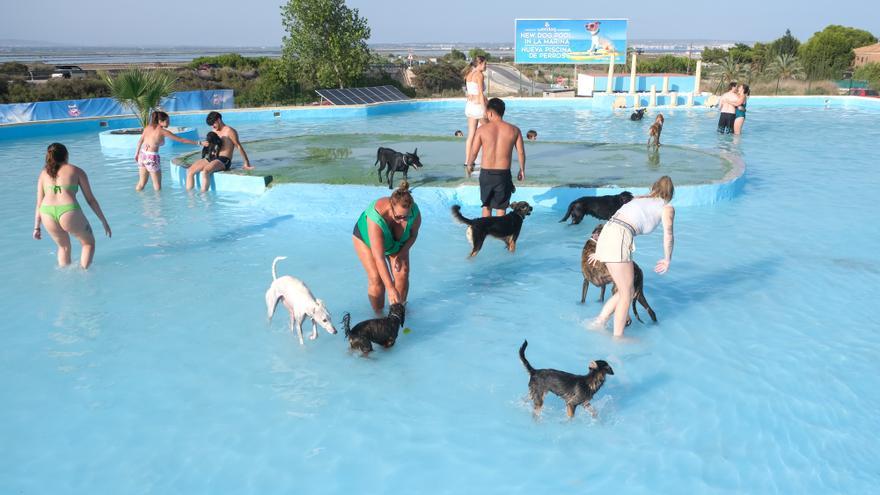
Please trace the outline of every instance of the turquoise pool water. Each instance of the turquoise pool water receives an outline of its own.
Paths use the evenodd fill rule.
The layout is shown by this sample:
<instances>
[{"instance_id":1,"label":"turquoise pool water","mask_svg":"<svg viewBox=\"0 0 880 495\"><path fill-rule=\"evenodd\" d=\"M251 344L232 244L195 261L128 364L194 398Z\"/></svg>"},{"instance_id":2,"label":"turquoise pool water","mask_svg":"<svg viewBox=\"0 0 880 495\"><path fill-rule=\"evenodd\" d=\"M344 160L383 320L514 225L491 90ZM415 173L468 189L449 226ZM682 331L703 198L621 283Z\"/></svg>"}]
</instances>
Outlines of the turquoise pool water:
<instances>
[{"instance_id":1,"label":"turquoise pool water","mask_svg":"<svg viewBox=\"0 0 880 495\"><path fill-rule=\"evenodd\" d=\"M415 190L425 223L413 253L413 274L406 333L392 350L364 359L348 354L343 337L324 334L302 347L286 329L285 312L267 326L263 297L273 256L286 255L278 270L302 278L328 305L336 321L348 310L356 322L369 316L365 278L351 247L351 226L368 201L388 191L379 187L283 186L259 195L186 193L168 182L162 193L134 193L135 171L129 157L103 155L95 132L64 134L73 162L85 168L114 231L113 239L99 237L95 266L88 272L56 269L52 242L30 240L36 179L48 139L44 137L0 141L6 211L0 220L2 343L0 347L0 493L342 493L355 492L499 493L612 492L619 493L872 493L880 483L878 360L880 339L870 291L880 283L874 199L880 180L876 165L880 112L868 109L765 106L751 108L742 139L715 134L716 114L697 109L665 110L664 143L739 153L749 167L739 197L709 206L677 208L675 257L668 275L646 274L646 294L660 321L655 325L633 324L624 343L582 326L600 310L595 287L581 306L579 252L595 220L574 228L557 223L565 206L540 207L527 219L514 256L492 241L471 261L463 227L450 221L447 197ZM401 133L446 135L463 126L461 109L441 105L434 109L375 116L255 123L228 118L245 140L316 133ZM567 422L561 400L549 397L541 421L533 420L525 398L528 379L516 352L525 337L532 365L581 372L592 359L606 359L616 371L594 399L598 420L582 413ZM641 143L648 125L629 122L626 114L509 103L509 119L549 140ZM639 240L636 261L648 268L661 256L660 234ZM477 205L465 204L465 215L476 215Z\"/></svg>"}]
</instances>

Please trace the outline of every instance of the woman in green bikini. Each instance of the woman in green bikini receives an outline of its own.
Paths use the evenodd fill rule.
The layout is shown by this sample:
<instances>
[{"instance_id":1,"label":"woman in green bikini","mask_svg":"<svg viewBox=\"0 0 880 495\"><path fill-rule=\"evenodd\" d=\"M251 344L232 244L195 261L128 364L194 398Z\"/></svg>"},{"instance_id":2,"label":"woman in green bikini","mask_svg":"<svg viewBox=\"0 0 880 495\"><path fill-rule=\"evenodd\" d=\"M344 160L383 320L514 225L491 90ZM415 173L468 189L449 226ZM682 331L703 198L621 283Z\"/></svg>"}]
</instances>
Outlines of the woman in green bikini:
<instances>
[{"instance_id":1,"label":"woman in green bikini","mask_svg":"<svg viewBox=\"0 0 880 495\"><path fill-rule=\"evenodd\" d=\"M381 316L387 291L389 304L406 303L409 285L409 252L417 237L421 221L421 216L409 190L408 182L404 180L390 197L383 197L373 202L360 216L353 232L353 241L355 250L366 272L368 279L368 297L375 312Z\"/></svg>"},{"instance_id":2,"label":"woman in green bikini","mask_svg":"<svg viewBox=\"0 0 880 495\"><path fill-rule=\"evenodd\" d=\"M52 143L47 150L45 166L38 179L37 196L33 239L41 240L41 223L45 225L47 231L58 246L58 266L68 266L71 261L71 250L70 235L75 236L82 244L80 264L83 269L88 269L94 256L95 240L90 224L76 200L76 194L80 187L86 200L103 225L106 235L111 237L111 229L91 189L86 173L81 169L67 162L68 152L65 146L59 143Z\"/></svg>"}]
</instances>

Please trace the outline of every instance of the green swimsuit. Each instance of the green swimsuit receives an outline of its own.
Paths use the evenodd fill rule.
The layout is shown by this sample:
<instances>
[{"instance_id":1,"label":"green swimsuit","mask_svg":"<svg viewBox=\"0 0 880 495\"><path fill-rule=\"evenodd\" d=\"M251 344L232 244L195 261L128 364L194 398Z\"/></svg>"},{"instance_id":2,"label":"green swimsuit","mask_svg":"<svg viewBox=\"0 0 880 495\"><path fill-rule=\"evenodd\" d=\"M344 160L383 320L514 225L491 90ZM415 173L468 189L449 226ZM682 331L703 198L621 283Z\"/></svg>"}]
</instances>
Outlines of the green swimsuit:
<instances>
[{"instance_id":1,"label":"green swimsuit","mask_svg":"<svg viewBox=\"0 0 880 495\"><path fill-rule=\"evenodd\" d=\"M71 203L73 204L53 205L40 205L40 212L48 215L53 218L56 222L60 222L60 217L64 214L68 212L80 209L79 203ZM64 190L72 191L70 192L75 195L78 190L78 185L73 185L63 186L56 185L52 186L44 186L44 191L59 194Z\"/></svg>"},{"instance_id":2,"label":"green swimsuit","mask_svg":"<svg viewBox=\"0 0 880 495\"><path fill-rule=\"evenodd\" d=\"M370 243L368 231L368 224L367 219L371 220L379 226L383 233L383 238L386 256L398 253L404 244L409 240L412 226L419 215L419 209L414 202L407 220L406 226L399 240L394 239L391 229L387 224L382 216L375 210L376 200L360 215L354 230L354 235L360 239L370 248Z\"/></svg>"}]
</instances>

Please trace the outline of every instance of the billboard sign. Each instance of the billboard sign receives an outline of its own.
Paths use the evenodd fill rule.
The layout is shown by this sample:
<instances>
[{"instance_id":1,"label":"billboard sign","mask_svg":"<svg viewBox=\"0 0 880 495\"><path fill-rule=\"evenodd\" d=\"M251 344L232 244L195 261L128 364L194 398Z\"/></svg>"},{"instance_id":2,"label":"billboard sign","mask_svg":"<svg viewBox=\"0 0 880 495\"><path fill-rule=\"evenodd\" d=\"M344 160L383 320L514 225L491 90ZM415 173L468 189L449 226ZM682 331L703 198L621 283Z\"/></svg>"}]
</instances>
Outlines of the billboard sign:
<instances>
[{"instance_id":1,"label":"billboard sign","mask_svg":"<svg viewBox=\"0 0 880 495\"><path fill-rule=\"evenodd\" d=\"M626 36L628 20L624 19L516 19L515 24L516 37L515 44L515 64L608 64L612 62L616 64L626 64Z\"/></svg>"}]
</instances>

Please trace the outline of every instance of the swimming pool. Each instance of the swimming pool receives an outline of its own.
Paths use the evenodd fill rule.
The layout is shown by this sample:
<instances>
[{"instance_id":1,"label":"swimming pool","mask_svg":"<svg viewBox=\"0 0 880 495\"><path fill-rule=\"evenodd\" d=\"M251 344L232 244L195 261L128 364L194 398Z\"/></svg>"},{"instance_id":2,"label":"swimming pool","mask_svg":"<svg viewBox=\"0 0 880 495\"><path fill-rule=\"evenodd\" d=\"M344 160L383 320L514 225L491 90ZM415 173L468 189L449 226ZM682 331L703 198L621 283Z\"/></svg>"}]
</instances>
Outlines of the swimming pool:
<instances>
[{"instance_id":1,"label":"swimming pool","mask_svg":"<svg viewBox=\"0 0 880 495\"><path fill-rule=\"evenodd\" d=\"M347 354L342 336L322 334L302 347L286 330L285 312L267 327L263 300L273 256L287 255L278 270L304 279L338 319L348 310L356 322L369 316L365 278L351 247L350 228L368 201L388 191L380 187L284 185L260 194L189 194L167 181L162 193L133 193L135 174L130 157L103 155L94 130L62 135L73 162L85 168L114 231L113 240L99 237L95 264L89 272L56 269L52 242L30 240L35 181L49 138L26 137L0 142L7 213L0 219L3 333L0 382L0 491L7 493L218 493L414 491L437 493L529 493L610 489L622 493L869 493L878 487L878 337L870 292L880 281L873 197L880 185L875 160L880 110L789 105L783 99L753 105L741 139L715 134L716 114L699 109L665 109L664 144L741 154L748 167L740 195L730 201L677 209L675 255L668 275L646 274L646 294L661 322L629 327L627 343L582 326L600 310L595 287L580 305L580 249L595 220L573 228L559 223L564 205L538 207L525 223L515 256L492 240L470 261L463 227L450 221L448 196L415 190L425 221L412 255L412 280L406 333L392 350L364 359ZM418 112L259 122L228 120L246 141L309 134L393 133L444 136L463 126L460 106L421 106ZM551 141L641 143L648 124L629 123L627 115L569 106L510 102L507 119ZM533 421L525 396L528 378L516 354L525 337L532 365L580 372L591 359L606 359L616 371L593 401L600 417L565 420L562 401L548 397L542 421ZM657 234L639 241L635 260L648 269L662 254ZM465 204L465 215L476 215L476 205Z\"/></svg>"}]
</instances>

